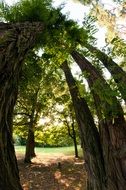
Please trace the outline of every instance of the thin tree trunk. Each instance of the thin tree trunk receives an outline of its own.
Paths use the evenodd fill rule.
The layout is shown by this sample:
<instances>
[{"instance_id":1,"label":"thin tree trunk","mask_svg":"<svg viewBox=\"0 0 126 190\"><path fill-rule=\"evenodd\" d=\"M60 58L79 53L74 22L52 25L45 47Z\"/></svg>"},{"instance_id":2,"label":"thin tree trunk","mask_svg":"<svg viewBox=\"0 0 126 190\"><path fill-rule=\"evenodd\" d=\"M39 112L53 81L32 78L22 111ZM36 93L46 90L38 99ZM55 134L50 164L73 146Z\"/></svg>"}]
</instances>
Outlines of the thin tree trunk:
<instances>
[{"instance_id":1,"label":"thin tree trunk","mask_svg":"<svg viewBox=\"0 0 126 190\"><path fill-rule=\"evenodd\" d=\"M85 164L88 175L88 185L87 189L90 190L105 190L106 188L105 180L106 178L104 167L104 164L102 152L99 135L90 111L86 102L85 99L80 97L78 87L77 89L76 83L67 64L67 62L64 62L61 67L63 70L65 74L67 83L68 84L74 107L77 121L80 132L83 149L85 161L87 163Z\"/></svg>"},{"instance_id":2,"label":"thin tree trunk","mask_svg":"<svg viewBox=\"0 0 126 190\"><path fill-rule=\"evenodd\" d=\"M78 158L78 151L77 146L76 133L74 126L74 120L72 123L72 135L71 132L70 127L68 121L67 123L67 118L65 122L64 122L67 126L69 136L72 138L74 146L75 153L75 157Z\"/></svg>"},{"instance_id":3,"label":"thin tree trunk","mask_svg":"<svg viewBox=\"0 0 126 190\"><path fill-rule=\"evenodd\" d=\"M76 137L76 132L74 127L74 123L72 123L72 134L74 145L75 153L75 157L78 158L79 157L78 154L77 142Z\"/></svg>"},{"instance_id":4,"label":"thin tree trunk","mask_svg":"<svg viewBox=\"0 0 126 190\"><path fill-rule=\"evenodd\" d=\"M38 33L43 30L43 25L39 23L30 23L26 22L28 23L14 24L0 23L0 190L23 190L20 184L19 175L16 158L14 148L12 136L12 123L13 111L17 96L18 91L18 87L19 75L22 68L22 63L24 58L28 51L33 45L35 41L35 38Z\"/></svg>"},{"instance_id":5,"label":"thin tree trunk","mask_svg":"<svg viewBox=\"0 0 126 190\"><path fill-rule=\"evenodd\" d=\"M122 96L122 100L123 98L126 104L126 73L118 64L113 61L111 57L109 57L103 52L89 44L88 44L84 46L88 49L88 50L96 55L96 56L103 64L108 70L111 74L116 83L119 90Z\"/></svg>"},{"instance_id":6,"label":"thin tree trunk","mask_svg":"<svg viewBox=\"0 0 126 190\"><path fill-rule=\"evenodd\" d=\"M106 173L106 177L107 189L110 190L125 190L126 182L126 150L125 152L126 146L126 123L124 118L123 111L119 103L116 98L113 94L111 89L100 74L92 64L84 57L77 52L73 50L72 55L75 60L80 67L82 71L86 71L88 73L87 76L88 81L90 84L91 90L93 87L93 90L100 100L99 106L102 102L103 106L102 105L101 108L105 115L106 119L100 121L100 134L101 142L104 154L105 165ZM99 93L106 94L106 89L108 94L107 100L104 96L102 97ZM98 87L98 84L96 89L95 83L96 81L99 85Z\"/></svg>"}]
</instances>

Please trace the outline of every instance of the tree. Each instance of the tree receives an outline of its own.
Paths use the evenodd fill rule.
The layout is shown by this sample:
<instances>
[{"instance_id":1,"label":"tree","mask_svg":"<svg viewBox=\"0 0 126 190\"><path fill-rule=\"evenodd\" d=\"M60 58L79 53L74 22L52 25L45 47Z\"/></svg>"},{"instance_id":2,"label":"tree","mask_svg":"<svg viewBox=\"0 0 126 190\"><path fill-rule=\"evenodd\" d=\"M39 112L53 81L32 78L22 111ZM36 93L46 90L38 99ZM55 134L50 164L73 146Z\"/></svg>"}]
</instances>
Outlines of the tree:
<instances>
[{"instance_id":1,"label":"tree","mask_svg":"<svg viewBox=\"0 0 126 190\"><path fill-rule=\"evenodd\" d=\"M74 107L77 121L80 132L81 138L84 154L84 158L86 163L86 167L88 174L88 185L87 189L95 189L99 190L104 189L106 188L105 179L105 171L103 158L102 149L100 142L100 138L96 127L90 111L86 102L85 99L80 97L78 87L77 89L76 83L67 64L66 60L61 66L65 74L67 83L68 84Z\"/></svg>"},{"instance_id":2,"label":"tree","mask_svg":"<svg viewBox=\"0 0 126 190\"><path fill-rule=\"evenodd\" d=\"M118 64L113 61L111 57L107 56L104 52L101 51L89 44L86 45L86 46L90 52L92 52L103 64L108 70L111 74L114 80L117 85L120 92L122 96L122 97L125 101L126 103L126 73Z\"/></svg>"},{"instance_id":3,"label":"tree","mask_svg":"<svg viewBox=\"0 0 126 190\"><path fill-rule=\"evenodd\" d=\"M101 77L99 73L100 72L95 70L89 64L86 64L86 73L88 68L89 69L87 75L92 75L92 79L90 76L90 86L93 87L90 91L94 91L93 95L95 99L95 103L97 107L98 116L100 121L100 131L99 133L101 142L100 143L104 151L103 152L106 152L106 150L110 150L109 144L111 144L113 148L113 150L118 150L118 147L120 147L120 151L123 152L125 148L122 148L122 144L125 144L125 123L124 114L119 102L117 100L116 95L117 97L117 92L113 92L107 84L105 80L101 79ZM89 40L95 40L91 37L90 39L90 34L86 35L86 30L81 29L77 29L77 28L76 24L71 27L72 22L68 24L68 21L65 26L64 28L65 34L63 35L64 39L59 38L59 42L57 39L58 46L54 48L59 51L58 47L61 47L61 51L58 55L56 59L57 61L59 58L59 63L64 60L63 59L69 58L68 53L69 52L73 52L74 49L79 49L80 52L83 52L83 48L85 51L85 47L88 47L89 43ZM117 158L111 151L107 151L110 152L110 159L104 155L108 155L105 153L103 155L105 172L104 179L107 179L106 183L107 186L106 189L118 189L120 185L120 189L123 188L123 183L125 183L124 175L125 173L124 169L122 170L125 154L120 154L122 155ZM120 173L120 177L118 177L118 173L113 170L118 167L117 172L119 168ZM116 140L117 139L118 143L116 145L116 141L113 145L113 141L112 136L114 136ZM91 57L89 53L91 51L87 51L89 52L86 52L86 56L88 56L91 60ZM55 51L53 46L51 50L52 56ZM77 62L79 58L82 61L83 58L79 55ZM115 176L116 180L114 182L112 176ZM65 44L65 40L68 41L65 39L69 39L67 44ZM123 90L126 88L123 84ZM119 127L120 125L121 130L118 131ZM120 83L122 83L122 77L120 81ZM123 143L120 139L124 139ZM76 54L74 53L75 56L77 56L77 52ZM98 57L98 62L100 58L101 57ZM117 64L116 66L121 69ZM117 136L120 136L119 140ZM115 162L116 167L112 165L114 165ZM67 30L65 27L68 26ZM81 45L82 48L80 48L80 43ZM104 55L108 58L106 54ZM121 78L123 75L121 73ZM111 177L110 174L107 173L111 173ZM109 176L108 178L105 176ZM92 188L93 190L93 185Z\"/></svg>"},{"instance_id":4,"label":"tree","mask_svg":"<svg viewBox=\"0 0 126 190\"><path fill-rule=\"evenodd\" d=\"M49 95L50 102L49 104L47 99L47 102L48 106L44 109L43 110L43 116L44 118L44 113L45 111L45 116L48 115L48 116L52 121L51 120L52 125L54 125L59 121L61 123L67 128L68 134L72 139L75 149L75 157L78 157L77 145L78 137L78 131L76 125L75 116L72 107L71 100L69 95L68 88L62 75L61 70L59 70L52 62L46 69L46 78L44 83L43 84L44 89L47 89L47 91ZM41 57L47 57L47 53L45 56L45 54ZM66 146L67 144L67 139L66 141ZM52 67L53 64L53 69ZM50 74L51 71L51 76ZM48 77L48 81L47 79Z\"/></svg>"},{"instance_id":5,"label":"tree","mask_svg":"<svg viewBox=\"0 0 126 190\"><path fill-rule=\"evenodd\" d=\"M83 64L86 68L86 72L90 75L92 75L92 79L90 76L90 85L93 89L90 91L94 91L93 95L95 99L95 103L97 107L98 116L100 121L100 131L99 133L101 141L100 143L104 151L103 157L104 161L105 174L104 178L108 179L106 180L107 189L118 189L119 187L123 189L123 183L125 183L125 172L123 168L123 163L125 159L125 153L117 156L120 156L115 158L115 154L111 153L110 147L113 147L113 150L118 150L118 146L121 152L125 152L124 149L126 148L122 148L122 144L125 144L125 124L124 113L121 107L119 102L116 97L117 96L117 92L111 90L111 89L103 79L97 70L95 70L86 60L86 66ZM58 55L56 59L57 61L59 58L59 64L64 59L69 58L68 52L73 52L74 49L79 49L80 52L84 52L82 51L89 46L89 40L95 40L91 37L90 39L90 34L86 35L86 30L78 29L75 24L71 26L72 22L70 23L66 22L66 24L64 27L64 33L63 37L59 39L57 47L52 47L51 52L53 56L55 50L62 51ZM121 77L120 83L124 85L122 85L124 92L125 88L123 81L123 74L122 76L123 70L116 64L115 64L118 69L122 71L121 73ZM100 59L104 60L108 63L109 57L104 53L105 57L100 56L104 58L97 57L100 63ZM78 53L74 53L74 58L78 56L81 61L86 59L81 57ZM92 50L86 52L86 56L91 59L89 52ZM110 152L110 159L104 155L107 155L106 150L108 150L108 155ZM118 76L117 69L115 69L116 77ZM114 139L118 139L114 144L112 136ZM120 171L120 177L118 177L118 171ZM65 39L69 43L65 44ZM112 176L117 179L114 181ZM120 125L121 130L118 129ZM114 63L111 58L110 63L111 61ZM116 167L116 173L114 170ZM111 173L111 175L107 173ZM109 176L108 178L105 176ZM67 26L69 27L65 28ZM81 43L81 49L80 45ZM112 66L112 64L109 65ZM115 167L114 165L115 162Z\"/></svg>"},{"instance_id":6,"label":"tree","mask_svg":"<svg viewBox=\"0 0 126 190\"><path fill-rule=\"evenodd\" d=\"M93 38L90 34L90 30L81 28L72 21L66 20L66 17L60 13L60 9L54 10L50 5L50 1L30 0L22 0L21 2L12 7L2 6L0 16L9 23L0 23L1 28L0 31L1 35L0 40L0 61L1 65L0 70L1 89L0 96L1 103L0 110L0 115L1 137L1 155L0 160L1 166L0 187L1 189L14 190L21 189L19 182L18 172L12 140L12 123L13 109L15 104L18 88L18 82L20 78L20 73L22 69L22 63L28 51L32 48L44 47L46 52L49 48L52 55L58 55L52 58L56 60L56 58L61 63L69 57L70 52L81 46L78 45L82 44L83 49ZM98 131L94 123L92 116L84 98L80 98L78 90L76 87L75 82L66 63L64 63L62 67L66 75L74 105L76 116L82 137L82 141L85 148L89 170L93 175L89 177L89 189L113 189L117 187L119 182L119 188L124 189L125 180L122 174L125 176L125 168L120 168L124 171L120 174L122 181L114 181L114 187L106 187L106 174L107 162L104 162L104 156L102 150L102 145ZM125 163L124 153L122 157L122 152L125 148L125 139L123 131L125 131L124 118L121 113L121 120L114 118L114 122L112 119L106 121L103 131L103 138L104 140L103 145L109 139L111 145L114 141L116 151L119 143L119 149L121 144L123 148L118 151L114 152L111 163L114 164L115 158L119 153L121 161L116 163L121 163L122 167ZM120 138L121 137L117 143L114 137L118 137L118 133ZM109 136L109 130L111 126L111 136ZM107 109L104 111L109 115ZM51 47L55 45L55 50ZM119 128L120 125L121 131Z\"/></svg>"},{"instance_id":7,"label":"tree","mask_svg":"<svg viewBox=\"0 0 126 190\"><path fill-rule=\"evenodd\" d=\"M111 74L121 94L122 98L125 102L126 96L126 72L116 63L112 57L114 53L114 58L118 58L119 56L124 57L125 57L125 47L126 45L124 40L120 39L119 35L114 36L108 46L110 56L106 55L108 54L104 52L99 49L93 45L91 44L95 44L95 38L93 38L94 33L96 32L96 28L93 23L97 23L97 20L90 16L86 17L88 18L84 18L83 24L83 28L78 27L76 23L72 24L74 26L67 25L66 23L66 29L65 27L66 32L69 37L66 38L69 39L69 48L68 50L68 45L65 46L69 52L72 51L77 48L81 53L82 49L86 48L85 51L89 58L89 54L91 54L97 58L104 66L104 67L108 69L108 70ZM94 7L94 12L98 12L97 14L99 15L100 13ZM122 10L121 8L122 11L124 6L125 8L125 3L122 2ZM110 25L112 25L110 21L108 23L105 18L105 21ZM103 11L108 15L107 9ZM96 3L96 7L99 6L100 6L98 1L98 3ZM110 18L114 15L109 15L111 16L106 16ZM110 33L110 31L108 28L108 32ZM88 52L86 52L86 49L88 49ZM125 15L125 11L123 14ZM81 47L78 46L81 45ZM91 3L93 2L88 2ZM103 18L102 21L103 23ZM70 40L71 38L71 42ZM111 51L111 55L110 53Z\"/></svg>"},{"instance_id":8,"label":"tree","mask_svg":"<svg viewBox=\"0 0 126 190\"><path fill-rule=\"evenodd\" d=\"M94 94L97 95L99 102L96 102L96 108L99 109L97 112L98 112L100 119L100 136L102 147L104 158L105 168L106 174L106 182L107 186L111 189L122 189L125 182L125 177L124 179L126 169L123 164L125 159L124 147L126 146L126 130L125 128L126 124L123 111L120 105L111 89L108 85L94 66L84 57L77 52L72 52L72 55L75 60L80 67L82 71L83 72L87 72L86 74L89 85ZM115 153L113 152L118 152L118 153L115 158ZM117 180L113 182L113 178ZM113 136L113 138L109 138L109 137ZM107 176L110 176L108 180ZM99 111L100 110L101 111L99 115ZM116 142L113 140L116 139ZM123 143L122 141L123 138ZM113 162L114 159L114 164Z\"/></svg>"},{"instance_id":9,"label":"tree","mask_svg":"<svg viewBox=\"0 0 126 190\"><path fill-rule=\"evenodd\" d=\"M78 140L77 142L78 133L76 121L75 114L73 108L73 107L69 94L67 96L67 91L66 94L62 94L62 95L56 98L57 104L59 100L59 106L62 106L62 110L61 107L59 110L54 108L55 112L59 115L59 121L63 122L67 129L69 137L72 139L74 147L75 153L75 157L78 158L78 147L77 149Z\"/></svg>"},{"instance_id":10,"label":"tree","mask_svg":"<svg viewBox=\"0 0 126 190\"><path fill-rule=\"evenodd\" d=\"M68 113L67 114L69 115L66 115L66 110L65 113L63 113L65 112L59 113L63 115L63 119L62 120L64 124L67 128L68 132L68 134L72 139L74 146L75 154L75 158L76 158L80 157L78 155L77 140L77 132L75 131L77 131L75 127L76 125L76 121L74 117L74 112L71 110L70 109Z\"/></svg>"},{"instance_id":11,"label":"tree","mask_svg":"<svg viewBox=\"0 0 126 190\"><path fill-rule=\"evenodd\" d=\"M25 157L24 161L27 163L30 163L31 162L31 158L35 157L36 156L35 153L35 149L34 151L35 146L35 142L34 135L35 127L37 123L41 109L41 103L39 103L38 98L38 94L40 89L38 87L38 89L34 95L32 105L31 114L29 115L30 117L28 128L28 135L26 145L26 150Z\"/></svg>"},{"instance_id":12,"label":"tree","mask_svg":"<svg viewBox=\"0 0 126 190\"><path fill-rule=\"evenodd\" d=\"M95 40L92 35L96 30L95 29L92 22L96 21L95 20L89 17L90 18L86 21L84 21L84 29L80 28L77 29L77 27L75 24L74 27L70 27L69 29L66 29L68 35L71 40L68 51L71 52L76 49L77 49L81 52L83 48L85 50L83 51L89 58L92 54L93 58L94 56L103 64L105 68L107 68L114 80L121 94L123 100L125 101L126 97L126 72L113 60L111 56L109 56L105 53L94 46L93 43L95 44ZM123 46L120 46L123 48L125 44L123 42ZM117 53L116 58L119 56L120 56L120 54L118 55ZM123 54L124 55L125 50L121 55ZM73 40L75 42L72 42L72 38ZM81 47L79 46L80 44L81 46ZM76 36L75 34L76 32ZM116 42L116 39L115 40Z\"/></svg>"},{"instance_id":13,"label":"tree","mask_svg":"<svg viewBox=\"0 0 126 190\"><path fill-rule=\"evenodd\" d=\"M10 19L10 23L0 23L0 34L1 32L0 41L0 63L1 67L0 70L0 84L1 82L0 100L1 104L0 109L0 118L1 116L0 125L1 136L0 145L0 153L1 151L0 162L1 166L0 173L1 173L0 178L0 188L8 190L17 190L22 189L19 181L19 177L17 165L14 148L12 136L12 125L13 111L17 96L18 90L18 83L20 79L20 73L22 69L23 62L26 55L29 50L34 47L38 35L43 32L44 28L44 21L45 17L41 18L43 19L40 23L37 16L33 15L35 12L31 9L32 16L28 13L30 12L25 12L26 9L22 9L24 5L27 5L27 8L30 6L23 1L22 2L24 3L22 7L20 3L10 10L7 6L8 9L0 9L0 16L2 15L6 21ZM46 14L47 18L51 12L46 7L46 2L43 9ZM42 3L38 1L37 6L39 11L43 7ZM24 22L28 20L33 21L31 22ZM37 19L37 22L34 22L34 19ZM19 6L21 11L18 10ZM29 19L26 18L27 17L29 15ZM18 13L19 14L15 14L15 12ZM23 13L27 13L28 14L23 14ZM27 1L28 3L31 1ZM30 15L31 16L31 20L30 19Z\"/></svg>"},{"instance_id":14,"label":"tree","mask_svg":"<svg viewBox=\"0 0 126 190\"><path fill-rule=\"evenodd\" d=\"M12 137L12 129L13 111L17 96L18 90L18 83L23 61L26 54L30 48L32 48L35 41L36 36L39 32L43 30L43 24L37 23L27 23L29 22L20 24L15 24L1 23L0 26L0 31L2 35L1 34L0 41L1 42L0 49L0 62L1 66L0 71L1 75L0 76L1 90L0 94L1 104L1 109L0 113L1 117L0 125L1 131L1 137L2 137L0 142L1 144L0 148L1 154L0 159L1 167L0 186L1 189L13 190L17 190L22 189L19 182L18 171L17 166L14 149Z\"/></svg>"},{"instance_id":15,"label":"tree","mask_svg":"<svg viewBox=\"0 0 126 190\"><path fill-rule=\"evenodd\" d=\"M35 143L34 134L35 128L40 117L42 108L43 107L42 100L42 84L41 86L42 78L42 69L43 69L41 65L42 63L41 58L38 56L32 51L33 52L30 52L27 58L23 67L20 81L19 86L19 91L17 103L15 109L16 114L15 121L17 120L15 129L15 131L18 124L21 126L22 125L24 125L25 128L28 128L28 134L26 146L25 162L31 162L31 158L35 156L35 152L34 147L35 149Z\"/></svg>"}]
</instances>

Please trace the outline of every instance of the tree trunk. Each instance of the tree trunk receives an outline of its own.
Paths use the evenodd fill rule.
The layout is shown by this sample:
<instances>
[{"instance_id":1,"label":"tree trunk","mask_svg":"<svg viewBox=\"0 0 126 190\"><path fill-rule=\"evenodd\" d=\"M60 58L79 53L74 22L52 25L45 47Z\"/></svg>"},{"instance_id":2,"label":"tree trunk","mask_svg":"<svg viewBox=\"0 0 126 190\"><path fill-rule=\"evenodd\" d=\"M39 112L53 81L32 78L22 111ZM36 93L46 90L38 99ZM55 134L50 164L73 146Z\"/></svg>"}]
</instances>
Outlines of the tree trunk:
<instances>
[{"instance_id":1,"label":"tree trunk","mask_svg":"<svg viewBox=\"0 0 126 190\"><path fill-rule=\"evenodd\" d=\"M30 23L26 22L28 23L14 24L0 23L0 190L21 190L22 188L20 184L19 175L15 154L12 136L12 125L13 109L16 101L18 90L18 84L20 72L22 68L22 63L27 52L33 45L35 41L35 38L38 33L43 30L43 25L39 23Z\"/></svg>"},{"instance_id":2,"label":"tree trunk","mask_svg":"<svg viewBox=\"0 0 126 190\"><path fill-rule=\"evenodd\" d=\"M83 149L85 161L85 166L87 171L88 177L88 185L87 189L90 190L105 190L106 188L106 176L104 168L104 162L102 152L99 135L90 111L86 102L85 99L80 97L78 87L77 89L76 83L67 64L67 62L64 62L61 67L63 70L65 74L67 83L68 84L74 107L77 121L80 133Z\"/></svg>"},{"instance_id":3,"label":"tree trunk","mask_svg":"<svg viewBox=\"0 0 126 190\"><path fill-rule=\"evenodd\" d=\"M77 146L76 133L74 126L74 121L72 117L72 134L71 132L69 124L67 121L67 118L65 122L65 123L67 126L69 136L72 138L74 146L75 154L75 158L78 158L78 151Z\"/></svg>"},{"instance_id":4,"label":"tree trunk","mask_svg":"<svg viewBox=\"0 0 126 190\"><path fill-rule=\"evenodd\" d=\"M35 148L34 134L34 130L30 125L28 132L28 136L26 146L26 150L24 162L27 163L31 163L31 158L32 158L36 156L34 148Z\"/></svg>"},{"instance_id":5,"label":"tree trunk","mask_svg":"<svg viewBox=\"0 0 126 190\"><path fill-rule=\"evenodd\" d=\"M93 92L94 93L98 96L100 101L101 101L102 106L101 110L102 109L103 114L102 114L105 118L110 119L108 118L112 119L112 117L116 117L119 116L119 120L124 120L124 116L123 110L120 104L115 96L115 95L110 87L102 76L96 68L83 56L77 52L75 51L73 51L72 54L71 54L74 59L82 71L82 72L86 72L86 77L88 81L90 87ZM99 111L99 115L101 114ZM125 121L124 122L125 124Z\"/></svg>"},{"instance_id":6,"label":"tree trunk","mask_svg":"<svg viewBox=\"0 0 126 190\"><path fill-rule=\"evenodd\" d=\"M28 136L26 146L26 150L24 162L29 163L31 163L31 159L36 156L35 151L35 140L34 136L35 126L37 122L38 116L39 109L38 111L37 108L37 103L38 95L40 88L40 86L37 87L39 88L37 88L33 97L33 100L31 113L29 127L28 132Z\"/></svg>"},{"instance_id":7,"label":"tree trunk","mask_svg":"<svg viewBox=\"0 0 126 190\"><path fill-rule=\"evenodd\" d=\"M76 133L74 126L74 123L72 123L72 134L74 145L75 153L75 157L78 158L78 150L77 146Z\"/></svg>"},{"instance_id":8,"label":"tree trunk","mask_svg":"<svg viewBox=\"0 0 126 190\"><path fill-rule=\"evenodd\" d=\"M91 90L93 87L93 90L97 95L100 100L100 105L101 103L105 106L101 106L102 111L106 114L106 119L100 121L100 137L103 151L105 164L106 174L106 179L107 189L110 190L124 190L126 185L126 132L126 123L123 114L124 114L122 109L119 103L112 93L111 89L93 65L81 55L77 52L73 51L72 54L73 57L80 67L82 71L86 71L88 73L87 77L90 84ZM101 93L105 94L107 89L108 96L107 99L100 96L100 92ZM96 81L97 83L99 79L99 86L98 85L96 89L94 86ZM114 110L119 110L115 112L114 111Z\"/></svg>"},{"instance_id":9,"label":"tree trunk","mask_svg":"<svg viewBox=\"0 0 126 190\"><path fill-rule=\"evenodd\" d=\"M108 70L111 74L113 78L116 83L119 90L122 96L122 100L123 98L126 104L126 72L116 63L111 59L113 58L108 57L105 53L99 50L91 45L88 44L84 46L88 49L88 50L96 55L96 56L103 64Z\"/></svg>"}]
</instances>

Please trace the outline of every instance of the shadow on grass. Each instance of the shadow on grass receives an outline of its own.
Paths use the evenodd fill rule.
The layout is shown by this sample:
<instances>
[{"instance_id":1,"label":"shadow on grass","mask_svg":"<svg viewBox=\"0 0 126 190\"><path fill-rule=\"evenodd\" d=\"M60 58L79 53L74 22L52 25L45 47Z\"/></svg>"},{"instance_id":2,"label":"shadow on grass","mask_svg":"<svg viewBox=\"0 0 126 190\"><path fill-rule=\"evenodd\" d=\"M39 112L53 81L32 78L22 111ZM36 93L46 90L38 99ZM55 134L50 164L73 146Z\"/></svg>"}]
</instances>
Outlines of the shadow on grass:
<instances>
[{"instance_id":1,"label":"shadow on grass","mask_svg":"<svg viewBox=\"0 0 126 190\"><path fill-rule=\"evenodd\" d=\"M72 158L64 159L60 160L60 166L58 163L59 159L52 162L50 159L50 163L46 164L42 162L38 162L36 161L31 164L25 164L23 163L23 159L19 158L21 159L18 159L18 162L20 173L21 182L24 190L86 190L86 171L85 173L84 168L83 161L80 159L76 159L76 160Z\"/></svg>"}]
</instances>

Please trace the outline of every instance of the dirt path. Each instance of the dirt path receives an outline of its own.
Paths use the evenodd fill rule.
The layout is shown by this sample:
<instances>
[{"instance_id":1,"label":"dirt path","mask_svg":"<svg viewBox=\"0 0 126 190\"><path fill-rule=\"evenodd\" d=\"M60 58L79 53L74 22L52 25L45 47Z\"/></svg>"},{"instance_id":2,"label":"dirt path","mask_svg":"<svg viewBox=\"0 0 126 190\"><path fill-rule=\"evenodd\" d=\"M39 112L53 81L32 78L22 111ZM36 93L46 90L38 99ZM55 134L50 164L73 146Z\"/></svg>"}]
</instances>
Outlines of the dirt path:
<instances>
[{"instance_id":1,"label":"dirt path","mask_svg":"<svg viewBox=\"0 0 126 190\"><path fill-rule=\"evenodd\" d=\"M66 156L60 153L61 154L51 154L53 155L47 154L41 154L37 155L37 157L32 160L33 163L29 165L23 163L23 157L21 154L17 154L18 162L20 173L21 182L23 187L23 190L85 190L86 182L86 173L84 170L84 165L82 160L80 159L76 159L76 160L71 156ZM59 167L59 162L61 163L61 167Z\"/></svg>"}]
</instances>

